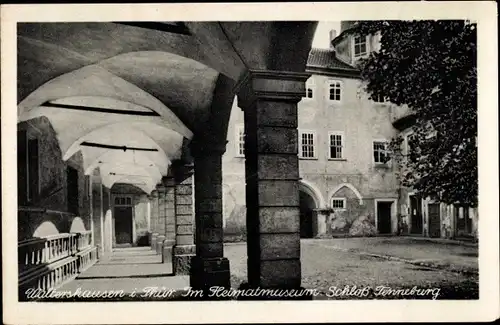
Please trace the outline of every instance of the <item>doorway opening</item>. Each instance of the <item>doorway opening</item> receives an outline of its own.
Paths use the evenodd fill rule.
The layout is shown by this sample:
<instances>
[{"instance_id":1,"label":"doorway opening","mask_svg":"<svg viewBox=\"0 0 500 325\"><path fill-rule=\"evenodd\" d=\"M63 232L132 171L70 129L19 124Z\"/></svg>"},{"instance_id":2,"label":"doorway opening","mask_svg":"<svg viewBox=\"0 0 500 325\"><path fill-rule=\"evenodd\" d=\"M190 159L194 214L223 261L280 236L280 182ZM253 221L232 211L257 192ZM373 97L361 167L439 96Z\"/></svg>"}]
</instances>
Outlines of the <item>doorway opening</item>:
<instances>
[{"instance_id":1,"label":"doorway opening","mask_svg":"<svg viewBox=\"0 0 500 325\"><path fill-rule=\"evenodd\" d=\"M472 217L469 212L469 208L467 207L455 207L456 233L456 237L459 238L461 237L468 238L472 237ZM461 209L461 214L460 212Z\"/></svg>"},{"instance_id":2,"label":"doorway opening","mask_svg":"<svg viewBox=\"0 0 500 325\"><path fill-rule=\"evenodd\" d=\"M113 216L114 218L114 235L113 233L115 247L128 247L132 246L133 240L133 209L131 197L115 197L114 202Z\"/></svg>"},{"instance_id":3,"label":"doorway opening","mask_svg":"<svg viewBox=\"0 0 500 325\"><path fill-rule=\"evenodd\" d=\"M438 238L441 236L441 230L440 211L440 207L439 203L429 203L428 205L429 227L429 237Z\"/></svg>"},{"instance_id":4,"label":"doorway opening","mask_svg":"<svg viewBox=\"0 0 500 325\"><path fill-rule=\"evenodd\" d=\"M316 205L314 199L307 193L299 189L300 209L300 238L312 238L314 235L314 209L316 209Z\"/></svg>"},{"instance_id":5,"label":"doorway opening","mask_svg":"<svg viewBox=\"0 0 500 325\"><path fill-rule=\"evenodd\" d=\"M78 172L75 168L68 166L66 170L67 178L67 197L68 211L78 216L79 212L79 208L78 177Z\"/></svg>"},{"instance_id":6,"label":"doorway opening","mask_svg":"<svg viewBox=\"0 0 500 325\"><path fill-rule=\"evenodd\" d=\"M410 195L409 198L410 204L411 226L411 234L422 235L423 233L423 225L422 204L422 200L419 196L415 195Z\"/></svg>"},{"instance_id":7,"label":"doorway opening","mask_svg":"<svg viewBox=\"0 0 500 325\"><path fill-rule=\"evenodd\" d=\"M377 201L377 229L379 234L391 234L392 230L391 222L392 218L392 206L394 203L394 201Z\"/></svg>"}]
</instances>

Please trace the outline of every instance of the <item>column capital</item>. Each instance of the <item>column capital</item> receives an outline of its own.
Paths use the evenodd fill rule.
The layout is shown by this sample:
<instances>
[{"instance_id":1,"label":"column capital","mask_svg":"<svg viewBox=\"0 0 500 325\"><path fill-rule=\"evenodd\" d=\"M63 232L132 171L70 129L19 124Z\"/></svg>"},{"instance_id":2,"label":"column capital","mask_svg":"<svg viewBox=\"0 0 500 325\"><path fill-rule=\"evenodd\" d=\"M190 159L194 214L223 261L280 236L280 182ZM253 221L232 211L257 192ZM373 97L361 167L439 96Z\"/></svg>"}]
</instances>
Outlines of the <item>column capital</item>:
<instances>
[{"instance_id":1,"label":"column capital","mask_svg":"<svg viewBox=\"0 0 500 325\"><path fill-rule=\"evenodd\" d=\"M162 177L162 186L165 187L171 187L175 186L175 180L174 176L169 173L169 175L167 176Z\"/></svg>"},{"instance_id":2,"label":"column capital","mask_svg":"<svg viewBox=\"0 0 500 325\"><path fill-rule=\"evenodd\" d=\"M218 155L222 156L225 152L228 141L224 139L224 141L216 143L212 141L208 141L204 142L200 141L192 141L190 145L191 153L195 159L201 157Z\"/></svg>"},{"instance_id":3,"label":"column capital","mask_svg":"<svg viewBox=\"0 0 500 325\"><path fill-rule=\"evenodd\" d=\"M243 109L250 107L257 100L271 100L278 101L299 102L305 94L305 83L312 73L300 72L264 70L249 70L242 80L239 87L238 100L239 106Z\"/></svg>"},{"instance_id":4,"label":"column capital","mask_svg":"<svg viewBox=\"0 0 500 325\"><path fill-rule=\"evenodd\" d=\"M177 183L194 174L194 164L192 163L186 163L185 161L179 160L174 160L171 165L172 171L172 173Z\"/></svg>"}]
</instances>

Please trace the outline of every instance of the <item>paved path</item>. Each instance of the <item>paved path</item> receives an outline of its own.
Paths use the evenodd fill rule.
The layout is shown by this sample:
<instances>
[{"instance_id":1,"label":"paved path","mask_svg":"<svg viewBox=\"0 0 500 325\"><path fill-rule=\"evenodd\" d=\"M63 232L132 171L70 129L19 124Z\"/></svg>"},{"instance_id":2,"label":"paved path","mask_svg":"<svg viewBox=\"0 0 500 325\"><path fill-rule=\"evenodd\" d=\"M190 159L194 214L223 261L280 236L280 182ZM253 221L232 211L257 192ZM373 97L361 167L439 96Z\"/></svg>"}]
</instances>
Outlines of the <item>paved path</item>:
<instances>
[{"instance_id":1,"label":"paved path","mask_svg":"<svg viewBox=\"0 0 500 325\"><path fill-rule=\"evenodd\" d=\"M162 300L170 298L177 298L178 295L167 293L169 289L173 289L179 293L189 286L189 276L173 276L171 265L161 263L161 256L158 255L148 247L141 247L139 248L129 248L119 249L115 251L111 255L103 257L93 266L81 274L74 280L62 286L58 291L63 291L76 292L77 290L91 292L115 292L118 290L123 290L125 297L119 297L127 300L139 299L142 300ZM133 292L136 292L135 298L131 296Z\"/></svg>"}]
</instances>

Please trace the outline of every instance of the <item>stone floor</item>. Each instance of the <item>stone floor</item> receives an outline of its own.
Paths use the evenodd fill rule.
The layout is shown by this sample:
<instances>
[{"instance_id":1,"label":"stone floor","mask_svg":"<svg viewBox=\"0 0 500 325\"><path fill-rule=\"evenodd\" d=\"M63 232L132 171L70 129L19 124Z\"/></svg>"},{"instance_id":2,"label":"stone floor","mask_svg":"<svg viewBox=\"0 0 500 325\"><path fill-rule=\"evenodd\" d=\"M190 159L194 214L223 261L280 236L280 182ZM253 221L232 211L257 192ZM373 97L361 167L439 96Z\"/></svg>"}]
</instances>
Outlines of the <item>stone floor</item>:
<instances>
[{"instance_id":1,"label":"stone floor","mask_svg":"<svg viewBox=\"0 0 500 325\"><path fill-rule=\"evenodd\" d=\"M329 297L332 287L340 288L353 287L361 288L368 287L374 289L379 286L385 286L393 288L410 288L414 286L421 288L441 288L438 299L478 299L478 276L474 274L465 274L444 269L415 265L395 260L389 260L382 258L383 254L397 254L405 258L434 259L441 253L441 259L454 261L458 264L460 260L466 265L477 263L477 257L472 257L474 250L477 255L477 248L465 246L442 244L418 241L415 245L409 241L405 245L405 241L397 238L379 238L317 239L303 239L301 243L302 286L306 288L315 288L323 293L316 299L358 299L359 297L348 295ZM233 243L225 246L225 255L231 262L232 286L237 288L246 278L246 243ZM387 241L394 240L394 245L399 247L384 251ZM381 257L368 256L360 253L364 251L379 252ZM359 249L345 252L346 247ZM426 249L422 247L426 245L430 245Z\"/></svg>"},{"instance_id":2,"label":"stone floor","mask_svg":"<svg viewBox=\"0 0 500 325\"><path fill-rule=\"evenodd\" d=\"M320 239L302 239L301 251L302 271L302 287L316 289L319 294L315 299L367 299L351 293L335 295L336 289L368 288L372 291L368 298L403 299L407 297L373 295L376 288L382 286L393 288L440 288L438 299L478 299L478 274L459 272L461 267L467 270L477 269L477 247L438 243L405 238L379 238ZM176 299L189 285L189 276L172 276L171 266L161 263L161 258L148 248L117 249L112 255L101 258L99 262L83 273L78 278L58 289L60 291L86 290L90 291L123 290L128 298L119 300L157 300ZM247 279L246 243L225 244L224 254L230 261L232 287L237 288ZM435 267L416 265L404 261L387 259L388 254L409 261L447 261ZM169 289L175 289L177 295L164 294ZM131 292L137 292L141 298L136 295L131 298ZM430 295L419 298L431 299Z\"/></svg>"},{"instance_id":3,"label":"stone floor","mask_svg":"<svg viewBox=\"0 0 500 325\"><path fill-rule=\"evenodd\" d=\"M64 291L76 292L79 287L81 291L88 291L99 292L123 290L127 298L135 298L130 296L135 291L138 296L142 296L148 300L161 300L165 298L163 293L169 289L173 289L180 292L189 287L189 276L173 276L171 265L161 263L161 256L158 255L148 247L141 247L137 248L129 248L117 249L110 255L101 257L97 263L81 274L74 280L57 289L61 292Z\"/></svg>"},{"instance_id":4,"label":"stone floor","mask_svg":"<svg viewBox=\"0 0 500 325\"><path fill-rule=\"evenodd\" d=\"M422 237L369 237L367 238L341 238L322 240L310 240L316 245L322 245L352 252L363 252L375 255L394 257L417 263L421 262L432 267L447 269L452 271L472 273L478 273L478 246L472 243L452 241L439 239L433 239Z\"/></svg>"}]
</instances>

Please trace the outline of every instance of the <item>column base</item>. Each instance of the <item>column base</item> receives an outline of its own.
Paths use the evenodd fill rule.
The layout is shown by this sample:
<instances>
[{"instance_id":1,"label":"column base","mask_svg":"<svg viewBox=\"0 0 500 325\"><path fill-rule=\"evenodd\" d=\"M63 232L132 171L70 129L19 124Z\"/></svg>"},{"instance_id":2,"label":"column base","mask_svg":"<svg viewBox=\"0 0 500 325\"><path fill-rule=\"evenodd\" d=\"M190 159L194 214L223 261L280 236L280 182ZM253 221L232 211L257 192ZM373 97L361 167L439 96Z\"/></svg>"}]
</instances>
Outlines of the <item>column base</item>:
<instances>
[{"instance_id":1,"label":"column base","mask_svg":"<svg viewBox=\"0 0 500 325\"><path fill-rule=\"evenodd\" d=\"M163 242L162 259L162 263L167 264L172 264L173 260L173 247L175 244L175 240L166 240Z\"/></svg>"},{"instance_id":2,"label":"column base","mask_svg":"<svg viewBox=\"0 0 500 325\"><path fill-rule=\"evenodd\" d=\"M196 250L194 245L179 245L174 247L173 270L174 275L190 275L192 258L196 256L195 253Z\"/></svg>"},{"instance_id":3,"label":"column base","mask_svg":"<svg viewBox=\"0 0 500 325\"><path fill-rule=\"evenodd\" d=\"M226 289L230 289L230 273L229 260L223 257L211 258L206 258L198 256L194 256L192 260L190 278L190 285L193 289L202 290L208 294L211 287L222 287Z\"/></svg>"},{"instance_id":4,"label":"column base","mask_svg":"<svg viewBox=\"0 0 500 325\"><path fill-rule=\"evenodd\" d=\"M155 251L156 251L157 242L157 238L159 234L157 233L152 233L151 238L151 249Z\"/></svg>"},{"instance_id":5,"label":"column base","mask_svg":"<svg viewBox=\"0 0 500 325\"><path fill-rule=\"evenodd\" d=\"M163 235L158 235L158 237L156 239L156 250L157 254L161 255L163 252L163 243L165 239L165 236Z\"/></svg>"},{"instance_id":6,"label":"column base","mask_svg":"<svg viewBox=\"0 0 500 325\"><path fill-rule=\"evenodd\" d=\"M308 290L302 287L292 288L270 288L258 287L250 286L247 282L243 282L238 289L249 294L240 294L236 300L313 300L313 294Z\"/></svg>"}]
</instances>

